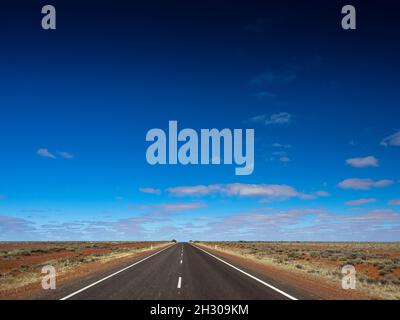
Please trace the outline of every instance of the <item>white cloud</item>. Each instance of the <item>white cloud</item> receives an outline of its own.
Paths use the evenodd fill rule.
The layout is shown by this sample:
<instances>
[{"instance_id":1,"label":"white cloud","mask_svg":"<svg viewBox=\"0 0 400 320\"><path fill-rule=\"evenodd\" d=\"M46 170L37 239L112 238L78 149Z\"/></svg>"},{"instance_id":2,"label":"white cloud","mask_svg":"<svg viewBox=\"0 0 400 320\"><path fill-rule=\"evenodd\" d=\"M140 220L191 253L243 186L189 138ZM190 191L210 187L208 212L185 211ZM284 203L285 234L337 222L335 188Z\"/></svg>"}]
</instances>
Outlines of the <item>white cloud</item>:
<instances>
[{"instance_id":1,"label":"white cloud","mask_svg":"<svg viewBox=\"0 0 400 320\"><path fill-rule=\"evenodd\" d=\"M290 123L292 119L292 115L289 113L285 112L281 112L281 113L272 114L269 118L270 119L266 119L265 123L266 125L277 124L279 125L284 124L288 124Z\"/></svg>"},{"instance_id":2,"label":"white cloud","mask_svg":"<svg viewBox=\"0 0 400 320\"><path fill-rule=\"evenodd\" d=\"M276 151L271 153L273 154L271 155L278 156L287 156L287 152L285 151Z\"/></svg>"},{"instance_id":3,"label":"white cloud","mask_svg":"<svg viewBox=\"0 0 400 320\"><path fill-rule=\"evenodd\" d=\"M139 191L143 193L152 194L161 194L161 190L160 189L152 188L139 188Z\"/></svg>"},{"instance_id":4,"label":"white cloud","mask_svg":"<svg viewBox=\"0 0 400 320\"><path fill-rule=\"evenodd\" d=\"M57 157L51 152L46 148L41 148L37 150L37 155L44 157L55 159L57 159ZM57 152L57 154L61 157L65 159L73 159L74 157L74 155L73 154L68 152L63 151L61 152Z\"/></svg>"},{"instance_id":5,"label":"white cloud","mask_svg":"<svg viewBox=\"0 0 400 320\"><path fill-rule=\"evenodd\" d=\"M380 144L383 146L400 146L400 131L398 131L398 132L394 134L383 139Z\"/></svg>"},{"instance_id":6,"label":"white cloud","mask_svg":"<svg viewBox=\"0 0 400 320\"><path fill-rule=\"evenodd\" d=\"M49 150L45 148L41 148L37 150L37 155L42 156L40 157L45 157L49 158L56 159L56 156L50 152L49 151Z\"/></svg>"},{"instance_id":7,"label":"white cloud","mask_svg":"<svg viewBox=\"0 0 400 320\"><path fill-rule=\"evenodd\" d=\"M260 123L265 123L266 119L267 116L265 115L259 115L252 117L249 121L249 122Z\"/></svg>"},{"instance_id":8,"label":"white cloud","mask_svg":"<svg viewBox=\"0 0 400 320\"><path fill-rule=\"evenodd\" d=\"M290 124L292 120L293 116L290 113L286 112L279 112L281 113L276 113L269 116L265 115L266 114L256 116L250 119L250 122L259 123L261 123L265 125L281 125Z\"/></svg>"},{"instance_id":9,"label":"white cloud","mask_svg":"<svg viewBox=\"0 0 400 320\"><path fill-rule=\"evenodd\" d=\"M376 199L374 198L363 198L361 199L357 199L348 201L344 204L351 206L357 205L361 205L371 203L376 202Z\"/></svg>"},{"instance_id":10,"label":"white cloud","mask_svg":"<svg viewBox=\"0 0 400 320\"><path fill-rule=\"evenodd\" d=\"M270 160L271 161L279 160L281 162L286 163L291 161L291 159L286 151L283 150L291 148L291 145L287 144L273 143L271 146L274 148L278 149L277 151L273 151Z\"/></svg>"},{"instance_id":11,"label":"white cloud","mask_svg":"<svg viewBox=\"0 0 400 320\"><path fill-rule=\"evenodd\" d=\"M0 239L5 240L5 239L1 237L10 233L14 233L17 235L24 235L25 233L29 233L34 231L34 223L30 221L26 220L22 218L8 216L0 215Z\"/></svg>"},{"instance_id":12,"label":"white cloud","mask_svg":"<svg viewBox=\"0 0 400 320\"><path fill-rule=\"evenodd\" d=\"M325 191L320 190L320 191L315 192L314 194L318 197L327 197L331 196L331 194Z\"/></svg>"},{"instance_id":13,"label":"white cloud","mask_svg":"<svg viewBox=\"0 0 400 320\"><path fill-rule=\"evenodd\" d=\"M199 202L196 202L192 203L181 203L163 204L160 208L166 211L179 211L194 210L207 207L207 205L203 203Z\"/></svg>"},{"instance_id":14,"label":"white cloud","mask_svg":"<svg viewBox=\"0 0 400 320\"><path fill-rule=\"evenodd\" d=\"M198 197L218 194L226 196L247 197L260 197L267 198L263 200L285 200L290 198L309 199L313 199L320 196L328 196L329 194L322 191L312 194L306 194L298 191L293 187L286 185L262 184L250 184L234 183L232 184L215 184L209 185L185 186L170 188L166 189L168 193L174 196L183 197L187 196L192 197Z\"/></svg>"},{"instance_id":15,"label":"white cloud","mask_svg":"<svg viewBox=\"0 0 400 320\"><path fill-rule=\"evenodd\" d=\"M188 196L204 196L208 195L214 191L212 186L198 185L196 186L185 186L169 188L168 187L167 192L175 196L181 197Z\"/></svg>"},{"instance_id":16,"label":"white cloud","mask_svg":"<svg viewBox=\"0 0 400 320\"><path fill-rule=\"evenodd\" d=\"M350 140L349 143L349 145L353 146L357 145L357 142L354 140Z\"/></svg>"},{"instance_id":17,"label":"white cloud","mask_svg":"<svg viewBox=\"0 0 400 320\"><path fill-rule=\"evenodd\" d=\"M264 196L274 198L281 198L302 197L303 195L294 188L290 186L284 185L279 185L257 184L245 184L235 183L237 184L232 184L221 186L221 193L231 196L241 196L245 197L250 196Z\"/></svg>"},{"instance_id":18,"label":"white cloud","mask_svg":"<svg viewBox=\"0 0 400 320\"><path fill-rule=\"evenodd\" d=\"M389 205L400 205L400 198L398 199L393 199L388 202Z\"/></svg>"},{"instance_id":19,"label":"white cloud","mask_svg":"<svg viewBox=\"0 0 400 320\"><path fill-rule=\"evenodd\" d=\"M369 156L365 157L351 158L346 160L346 164L356 168L379 167L379 161L373 156Z\"/></svg>"},{"instance_id":20,"label":"white cloud","mask_svg":"<svg viewBox=\"0 0 400 320\"><path fill-rule=\"evenodd\" d=\"M384 239L386 240L398 241L399 237L398 234L400 218L399 211L380 209L367 211L361 214L345 215L340 215L326 210L322 208L293 208L289 210L284 210L276 208L266 211L264 209L254 210L240 214L233 215L222 217L216 221L212 220L205 226L207 227L202 234L202 237L206 239L209 234L213 234L213 236L220 239L267 240L320 241L376 241Z\"/></svg>"},{"instance_id":21,"label":"white cloud","mask_svg":"<svg viewBox=\"0 0 400 320\"><path fill-rule=\"evenodd\" d=\"M207 207L208 206L204 203L200 202L179 202L175 203L163 203L159 204L141 205L131 205L127 207L130 209L136 209L150 211L157 214L171 213L175 212L191 210L194 210Z\"/></svg>"},{"instance_id":22,"label":"white cloud","mask_svg":"<svg viewBox=\"0 0 400 320\"><path fill-rule=\"evenodd\" d=\"M379 180L375 181L369 178L365 179L353 178L349 178L351 179L346 179L342 181L338 184L339 187L343 189L364 190L368 190L372 188L373 187L385 187L390 185L394 183L392 180L387 179Z\"/></svg>"},{"instance_id":23,"label":"white cloud","mask_svg":"<svg viewBox=\"0 0 400 320\"><path fill-rule=\"evenodd\" d=\"M376 210L371 210L366 213L360 214L358 215L345 217L344 219L349 220L383 220L396 219L400 218L400 217L399 213L393 210L389 209L374 209Z\"/></svg>"},{"instance_id":24,"label":"white cloud","mask_svg":"<svg viewBox=\"0 0 400 320\"><path fill-rule=\"evenodd\" d=\"M66 159L73 159L75 157L72 153L66 152L58 152L58 154L62 157Z\"/></svg>"},{"instance_id":25,"label":"white cloud","mask_svg":"<svg viewBox=\"0 0 400 320\"><path fill-rule=\"evenodd\" d=\"M285 148L283 149L291 148L291 145L289 144L273 143L271 146L275 148Z\"/></svg>"}]
</instances>

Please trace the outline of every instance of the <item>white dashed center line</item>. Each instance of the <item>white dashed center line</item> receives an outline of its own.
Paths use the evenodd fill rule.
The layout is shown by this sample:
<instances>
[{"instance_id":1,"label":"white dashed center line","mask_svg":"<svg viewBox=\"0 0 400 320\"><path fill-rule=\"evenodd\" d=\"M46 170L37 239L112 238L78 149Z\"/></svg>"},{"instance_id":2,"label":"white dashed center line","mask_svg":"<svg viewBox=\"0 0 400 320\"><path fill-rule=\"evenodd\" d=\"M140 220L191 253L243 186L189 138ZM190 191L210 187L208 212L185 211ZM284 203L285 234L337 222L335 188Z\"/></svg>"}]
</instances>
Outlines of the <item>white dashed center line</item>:
<instances>
[{"instance_id":1,"label":"white dashed center line","mask_svg":"<svg viewBox=\"0 0 400 320\"><path fill-rule=\"evenodd\" d=\"M180 289L181 288L182 278L180 277L179 276L178 281L177 288Z\"/></svg>"}]
</instances>

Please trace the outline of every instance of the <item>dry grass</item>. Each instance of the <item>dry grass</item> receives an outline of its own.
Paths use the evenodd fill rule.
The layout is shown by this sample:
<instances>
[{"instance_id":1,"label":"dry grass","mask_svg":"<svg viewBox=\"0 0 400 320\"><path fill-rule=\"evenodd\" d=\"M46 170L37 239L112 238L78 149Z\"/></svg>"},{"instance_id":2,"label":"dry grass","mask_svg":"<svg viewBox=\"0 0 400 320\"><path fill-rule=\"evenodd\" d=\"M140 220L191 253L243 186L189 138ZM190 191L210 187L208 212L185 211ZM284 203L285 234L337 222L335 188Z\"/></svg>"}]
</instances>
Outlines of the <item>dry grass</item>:
<instances>
[{"instance_id":1,"label":"dry grass","mask_svg":"<svg viewBox=\"0 0 400 320\"><path fill-rule=\"evenodd\" d=\"M353 265L356 270L357 289L362 291L373 297L378 297L384 299L400 299L400 243L355 243L345 242L341 243L303 242L201 242L207 247L257 260L262 263L272 264L293 272L310 274L322 280L326 279L337 281L340 285L342 277L341 270L344 265Z\"/></svg>"},{"instance_id":2,"label":"dry grass","mask_svg":"<svg viewBox=\"0 0 400 320\"><path fill-rule=\"evenodd\" d=\"M168 245L168 242L0 242L0 296L7 297L7 294L10 290L17 291L34 283L40 282L43 275L41 272L42 267L46 265L52 265L56 269L58 277L72 271L79 271L80 266L88 266L101 263L102 264L110 261L124 258L134 256L142 252L162 247Z\"/></svg>"}]
</instances>

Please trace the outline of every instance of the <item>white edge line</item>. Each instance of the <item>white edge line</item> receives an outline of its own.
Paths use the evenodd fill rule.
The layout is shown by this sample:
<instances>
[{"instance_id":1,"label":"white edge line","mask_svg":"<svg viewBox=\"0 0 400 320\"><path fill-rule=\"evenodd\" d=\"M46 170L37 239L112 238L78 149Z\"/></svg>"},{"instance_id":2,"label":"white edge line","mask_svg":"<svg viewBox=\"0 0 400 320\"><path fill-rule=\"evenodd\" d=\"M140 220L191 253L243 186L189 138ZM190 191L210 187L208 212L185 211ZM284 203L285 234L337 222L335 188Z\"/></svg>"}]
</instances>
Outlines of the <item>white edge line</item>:
<instances>
[{"instance_id":1,"label":"white edge line","mask_svg":"<svg viewBox=\"0 0 400 320\"><path fill-rule=\"evenodd\" d=\"M277 288L258 278L242 270L212 254L194 245L191 245L194 247L202 251L220 261L227 265L244 274L253 279L266 286L279 293L292 300L298 300L298 299Z\"/></svg>"},{"instance_id":2,"label":"white edge line","mask_svg":"<svg viewBox=\"0 0 400 320\"><path fill-rule=\"evenodd\" d=\"M180 289L181 287L182 278L180 277L179 276L178 281L177 288Z\"/></svg>"},{"instance_id":3,"label":"white edge line","mask_svg":"<svg viewBox=\"0 0 400 320\"><path fill-rule=\"evenodd\" d=\"M60 299L61 300L66 300L73 296L74 296L98 284L122 272L146 260L162 252L167 249L175 245L172 245L154 253L149 256L142 259L118 271L95 282L87 286L68 295Z\"/></svg>"}]
</instances>

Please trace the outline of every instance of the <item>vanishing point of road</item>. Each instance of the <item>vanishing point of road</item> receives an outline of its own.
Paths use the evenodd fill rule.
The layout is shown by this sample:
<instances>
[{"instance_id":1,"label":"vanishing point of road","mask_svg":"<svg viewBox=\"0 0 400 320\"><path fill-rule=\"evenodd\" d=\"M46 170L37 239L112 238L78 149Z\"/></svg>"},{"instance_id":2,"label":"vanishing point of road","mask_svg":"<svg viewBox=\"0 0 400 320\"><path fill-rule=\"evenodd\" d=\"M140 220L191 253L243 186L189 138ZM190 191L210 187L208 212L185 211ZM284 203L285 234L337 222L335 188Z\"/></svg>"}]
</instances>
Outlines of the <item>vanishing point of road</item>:
<instances>
[{"instance_id":1,"label":"vanishing point of road","mask_svg":"<svg viewBox=\"0 0 400 320\"><path fill-rule=\"evenodd\" d=\"M178 243L162 249L143 259L130 264L103 277L87 283L78 284L72 292L63 292L59 299L66 300L76 299L81 300L113 299L134 300L266 300L284 300L313 299L283 283L277 282L271 277L259 274L255 275L249 271L230 263L226 260L197 246L187 243Z\"/></svg>"}]
</instances>

